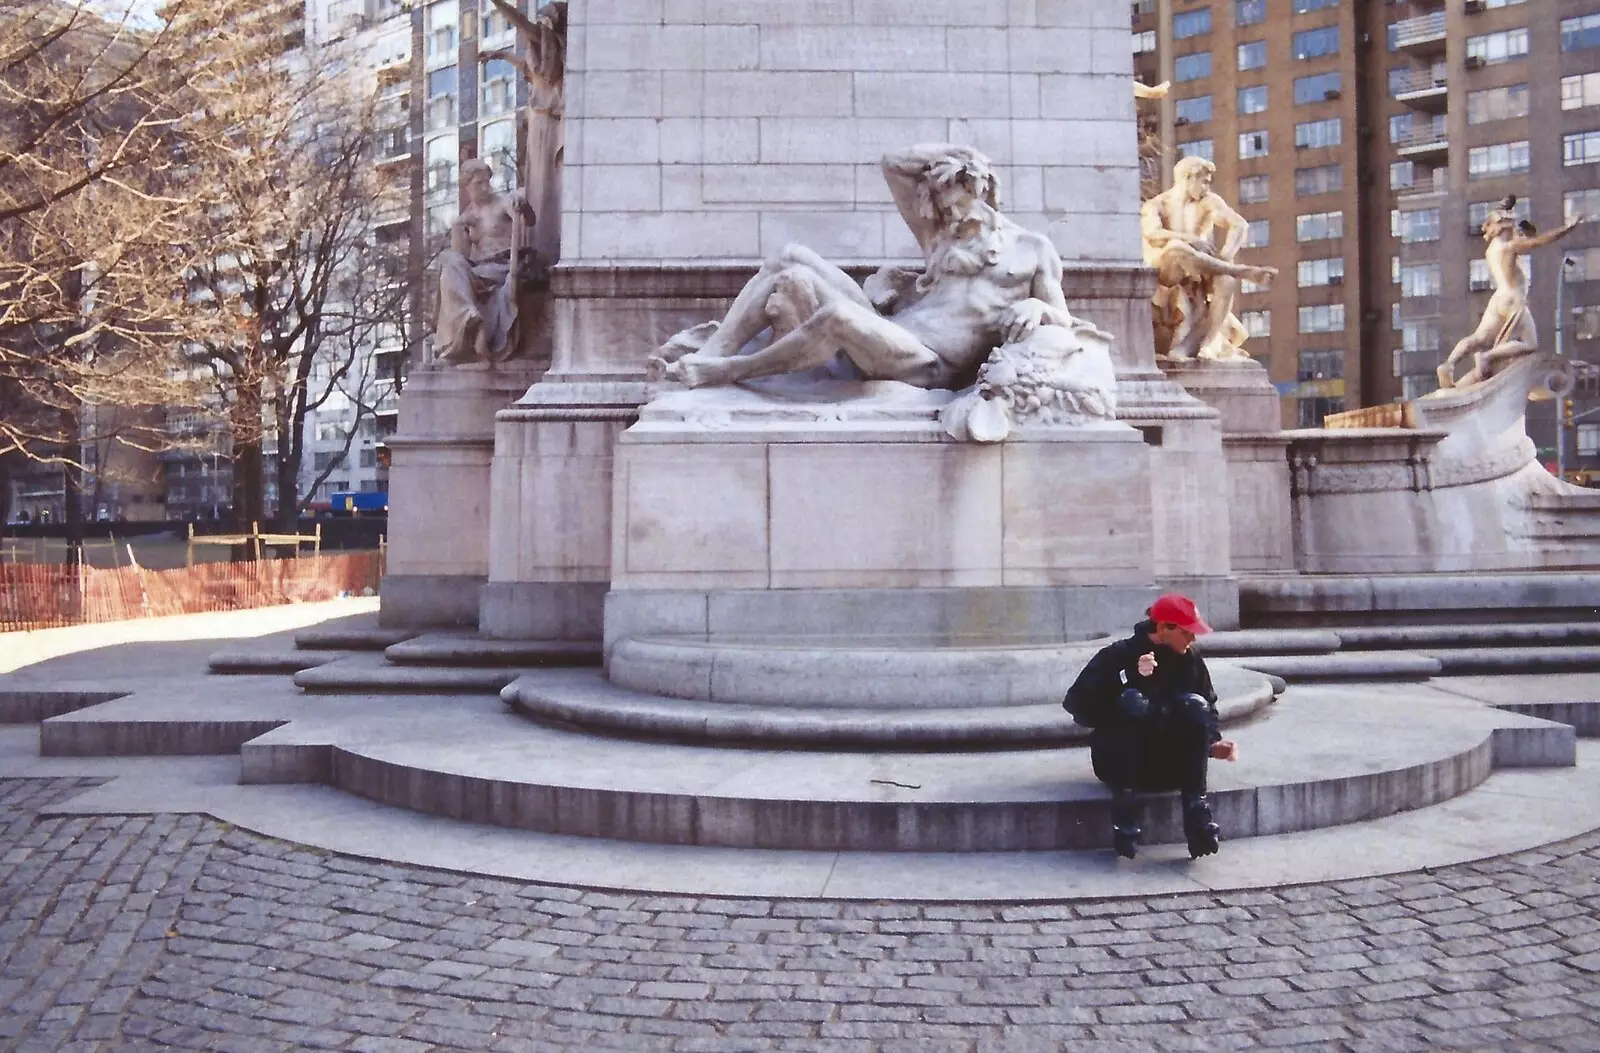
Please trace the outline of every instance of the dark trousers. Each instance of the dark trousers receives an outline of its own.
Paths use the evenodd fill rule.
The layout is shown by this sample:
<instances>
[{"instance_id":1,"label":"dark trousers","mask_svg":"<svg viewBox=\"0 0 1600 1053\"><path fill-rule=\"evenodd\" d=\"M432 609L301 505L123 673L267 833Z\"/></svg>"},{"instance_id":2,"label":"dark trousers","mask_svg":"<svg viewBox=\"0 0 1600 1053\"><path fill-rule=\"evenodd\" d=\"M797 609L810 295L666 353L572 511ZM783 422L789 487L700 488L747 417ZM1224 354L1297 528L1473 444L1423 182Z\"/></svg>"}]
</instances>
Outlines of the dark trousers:
<instances>
[{"instance_id":1,"label":"dark trousers","mask_svg":"<svg viewBox=\"0 0 1600 1053\"><path fill-rule=\"evenodd\" d=\"M1111 789L1149 793L1179 791L1187 795L1205 794L1211 730L1208 705L1198 696L1188 695L1175 698L1153 699L1143 718L1114 720L1094 729L1090 742L1092 766L1096 777Z\"/></svg>"}]
</instances>

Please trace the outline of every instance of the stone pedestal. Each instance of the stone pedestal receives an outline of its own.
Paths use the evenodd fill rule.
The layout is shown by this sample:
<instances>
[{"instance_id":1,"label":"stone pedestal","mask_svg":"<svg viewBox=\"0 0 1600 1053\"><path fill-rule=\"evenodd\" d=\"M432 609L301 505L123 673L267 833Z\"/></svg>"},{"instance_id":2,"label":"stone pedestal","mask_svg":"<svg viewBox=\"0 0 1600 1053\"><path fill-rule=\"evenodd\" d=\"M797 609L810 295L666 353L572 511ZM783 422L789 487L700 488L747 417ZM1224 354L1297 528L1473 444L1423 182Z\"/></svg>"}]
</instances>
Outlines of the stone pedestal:
<instances>
[{"instance_id":1,"label":"stone pedestal","mask_svg":"<svg viewBox=\"0 0 1600 1053\"><path fill-rule=\"evenodd\" d=\"M709 611L742 595L747 611L742 631L793 637L960 632L951 612L1008 606L1013 619L1028 595L1038 620L966 626L967 634L1003 631L1040 635L1119 629L1152 589L1154 553L1149 480L1151 452L1135 429L1115 423L1077 428L1042 428L993 446L954 442L939 427L936 407L951 395L896 386L901 404L785 406L766 423L741 413L760 400L744 392L686 393L653 403L617 444L607 636L710 632ZM1098 610L1076 610L1073 626L1052 590L1087 589L1109 603ZM707 404L703 417L673 417L698 398Z\"/></svg>"},{"instance_id":2,"label":"stone pedestal","mask_svg":"<svg viewBox=\"0 0 1600 1053\"><path fill-rule=\"evenodd\" d=\"M1229 524L1231 568L1236 573L1280 572L1294 570L1286 438L1280 427L1281 401L1263 366L1251 359L1222 361L1194 361L1162 360L1161 365L1167 376L1219 414L1228 481L1226 511Z\"/></svg>"},{"instance_id":3,"label":"stone pedestal","mask_svg":"<svg viewBox=\"0 0 1600 1053\"><path fill-rule=\"evenodd\" d=\"M542 369L541 364L516 360L499 366L428 366L413 372L400 401L399 431L387 441L393 453L390 480L391 504L397 511L390 524L387 575L382 583L381 623L394 626L473 626L478 620L480 592L489 570L490 469L495 412L521 395Z\"/></svg>"}]
</instances>

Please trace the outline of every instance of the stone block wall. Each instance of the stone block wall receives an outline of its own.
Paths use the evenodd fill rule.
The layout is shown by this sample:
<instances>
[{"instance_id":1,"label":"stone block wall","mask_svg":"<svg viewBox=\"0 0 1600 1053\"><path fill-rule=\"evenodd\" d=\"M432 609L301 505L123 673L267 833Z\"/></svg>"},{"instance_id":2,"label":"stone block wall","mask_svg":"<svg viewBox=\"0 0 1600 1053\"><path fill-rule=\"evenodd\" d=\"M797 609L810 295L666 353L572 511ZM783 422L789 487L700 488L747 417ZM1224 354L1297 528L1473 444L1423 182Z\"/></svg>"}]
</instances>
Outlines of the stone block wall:
<instances>
[{"instance_id":1,"label":"stone block wall","mask_svg":"<svg viewBox=\"0 0 1600 1053\"><path fill-rule=\"evenodd\" d=\"M588 0L571 6L563 244L568 262L744 261L769 255L791 240L803 242L836 261L921 258L891 200L877 164L885 152L923 142L952 141L976 146L1000 165L1004 210L1023 225L1050 233L1067 261L1137 260L1138 165L1126 5L1105 0Z\"/></svg>"}]
</instances>

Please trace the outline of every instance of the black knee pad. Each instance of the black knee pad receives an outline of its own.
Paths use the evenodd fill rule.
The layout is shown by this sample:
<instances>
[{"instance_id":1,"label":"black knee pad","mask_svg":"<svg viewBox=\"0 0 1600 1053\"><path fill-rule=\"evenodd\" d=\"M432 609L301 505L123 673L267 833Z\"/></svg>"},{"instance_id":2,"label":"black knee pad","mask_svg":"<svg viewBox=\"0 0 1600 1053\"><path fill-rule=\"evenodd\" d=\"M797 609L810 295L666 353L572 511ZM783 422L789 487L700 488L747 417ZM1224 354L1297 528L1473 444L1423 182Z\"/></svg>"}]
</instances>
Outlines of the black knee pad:
<instances>
[{"instance_id":1,"label":"black knee pad","mask_svg":"<svg viewBox=\"0 0 1600 1053\"><path fill-rule=\"evenodd\" d=\"M1201 695L1190 693L1178 697L1175 714L1179 723L1185 726L1198 727L1208 727L1210 719L1210 703Z\"/></svg>"}]
</instances>

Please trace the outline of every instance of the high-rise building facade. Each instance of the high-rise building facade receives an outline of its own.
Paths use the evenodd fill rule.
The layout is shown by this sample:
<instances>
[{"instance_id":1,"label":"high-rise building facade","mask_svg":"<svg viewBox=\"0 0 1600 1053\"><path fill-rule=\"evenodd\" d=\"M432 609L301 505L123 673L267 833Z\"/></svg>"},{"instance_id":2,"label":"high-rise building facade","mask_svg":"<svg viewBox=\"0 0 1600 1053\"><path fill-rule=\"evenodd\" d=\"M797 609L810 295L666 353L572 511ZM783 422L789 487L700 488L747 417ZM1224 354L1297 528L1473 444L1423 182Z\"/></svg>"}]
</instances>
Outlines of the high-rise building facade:
<instances>
[{"instance_id":1,"label":"high-rise building facade","mask_svg":"<svg viewBox=\"0 0 1600 1053\"><path fill-rule=\"evenodd\" d=\"M1218 166L1216 187L1252 222L1248 261L1276 266L1280 276L1270 289L1246 292L1238 308L1253 337L1247 348L1266 363L1283 399L1286 426L1315 426L1327 412L1425 394L1437 385L1436 369L1455 342L1475 328L1490 293L1479 227L1487 211L1507 196L1542 230L1577 212L1600 216L1600 2L1593 0L1142 0L1132 5L1135 69L1144 82L1173 81L1169 98L1159 105L1167 162L1191 152L1212 158ZM1600 225L1586 225L1533 257L1533 309L1545 349L1556 349L1557 298L1562 306L1562 350L1577 360L1600 361ZM1591 366L1570 403L1530 409L1529 424L1545 460L1554 462L1557 411L1571 416L1565 435L1567 468L1600 472L1600 411L1600 382Z\"/></svg>"}]
</instances>

